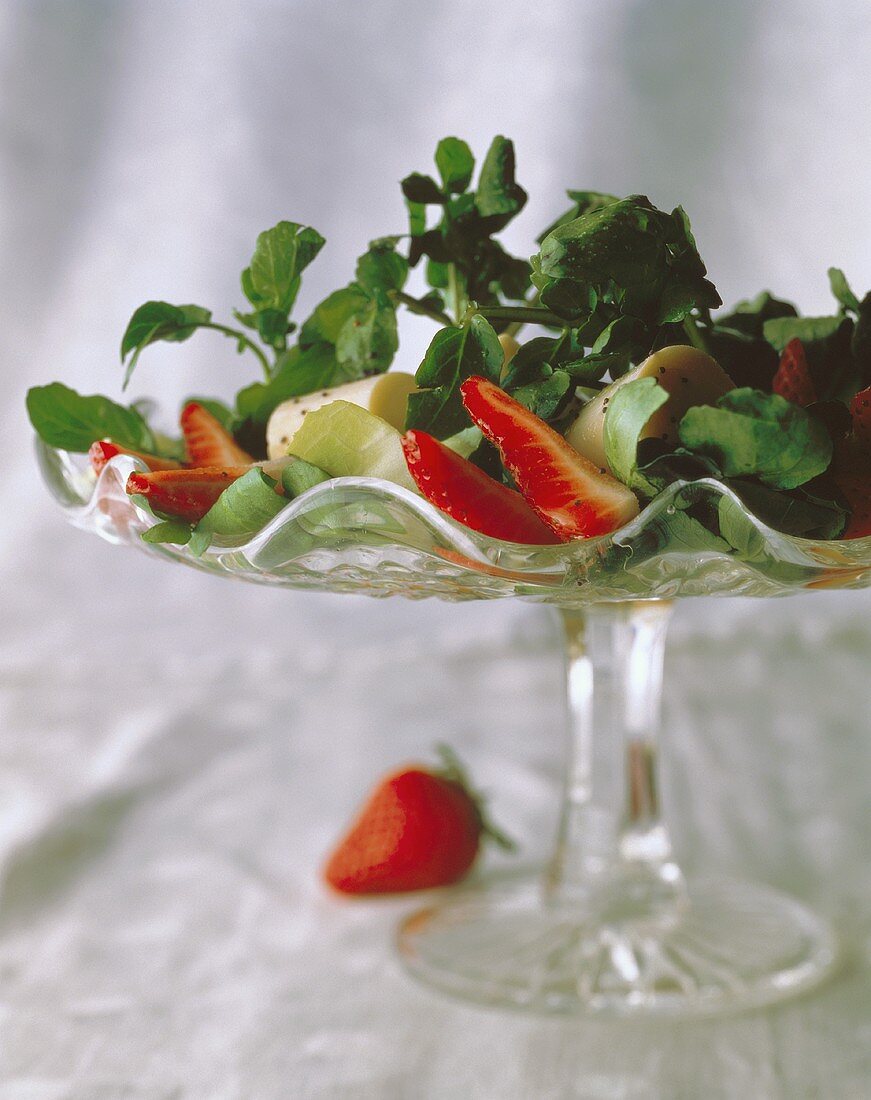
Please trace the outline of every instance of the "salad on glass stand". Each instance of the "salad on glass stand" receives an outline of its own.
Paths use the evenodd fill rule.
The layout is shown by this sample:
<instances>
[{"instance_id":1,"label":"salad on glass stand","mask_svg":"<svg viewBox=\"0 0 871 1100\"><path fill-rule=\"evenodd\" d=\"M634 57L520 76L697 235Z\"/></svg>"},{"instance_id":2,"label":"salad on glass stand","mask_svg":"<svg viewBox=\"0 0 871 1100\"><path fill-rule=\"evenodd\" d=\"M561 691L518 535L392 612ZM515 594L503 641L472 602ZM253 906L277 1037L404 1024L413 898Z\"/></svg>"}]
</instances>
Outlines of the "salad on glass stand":
<instances>
[{"instance_id":1,"label":"salad on glass stand","mask_svg":"<svg viewBox=\"0 0 871 1100\"><path fill-rule=\"evenodd\" d=\"M570 208L541 234L530 262L510 255L495 238L525 205L511 141L495 137L478 171L468 144L449 136L435 150L436 175L413 173L402 181L408 231L374 240L358 261L353 281L325 297L302 322L291 319L303 272L326 243L314 229L284 220L262 234L240 280L247 305L226 324L202 306L149 301L134 312L120 344L125 387L145 348L158 341L183 342L201 330L217 332L258 363L263 377L239 390L232 402L197 394L184 404L177 434L157 429L153 406L82 395L57 382L30 390L28 408L44 478L72 523L108 539L211 573L274 586L459 600L513 597L554 606L564 625L569 744L560 827L553 859L538 875L507 875L445 893L403 922L398 947L407 969L431 985L477 1002L543 1012L694 1015L763 1005L811 988L835 969L839 950L829 925L797 901L765 887L711 877L688 881L674 858L657 793L657 745L665 634L675 599L694 596L771 596L871 584L871 294L859 299L839 269L828 270L834 300L830 316L805 317L792 304L764 292L725 311L699 254L684 210L660 211L645 197L569 191ZM437 328L416 372L389 371L398 351L397 317L404 310L430 318Z\"/></svg>"}]
</instances>

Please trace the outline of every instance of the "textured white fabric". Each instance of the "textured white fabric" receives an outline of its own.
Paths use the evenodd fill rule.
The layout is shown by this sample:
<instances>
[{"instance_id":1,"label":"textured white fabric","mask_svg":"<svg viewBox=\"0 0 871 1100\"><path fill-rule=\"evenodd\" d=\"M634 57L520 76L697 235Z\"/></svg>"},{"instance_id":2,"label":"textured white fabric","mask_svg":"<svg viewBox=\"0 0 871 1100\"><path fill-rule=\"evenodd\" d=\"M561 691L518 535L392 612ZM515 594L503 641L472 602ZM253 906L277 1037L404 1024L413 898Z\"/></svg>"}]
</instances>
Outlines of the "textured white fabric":
<instances>
[{"instance_id":1,"label":"textured white fabric","mask_svg":"<svg viewBox=\"0 0 871 1100\"><path fill-rule=\"evenodd\" d=\"M317 865L376 774L446 738L461 751L531 862L546 853L554 830L563 731L556 632L543 609L505 604L449 605L296 594L231 585L115 549L65 526L37 482L21 409L25 385L58 377L87 392L118 392L117 338L131 309L148 296L227 307L238 302L235 279L256 232L283 215L314 223L331 241L305 289L304 307L347 277L367 237L402 227L394 179L427 165L434 138L455 131L481 148L496 130L517 139L521 180L535 196L511 243L520 251L559 205L562 185L648 191L656 201L685 203L714 276L727 300L765 285L823 311L826 264L839 261L860 290L871 285L866 76L871 14L866 4L764 3L393 3L0 3L0 338L5 456L0 484L0 1100L443 1100L845 1099L871 1096L871 868L869 862L871 595L841 593L778 602L698 601L680 607L669 650L664 792L679 854L689 868L739 872L793 891L835 917L851 950L846 974L812 997L777 1010L698 1024L563 1022L479 1011L436 997L404 979L391 947L392 927L409 902L339 904L318 886ZM230 393L248 367L217 339L204 338L144 358L135 391ZM413 321L402 353L411 368L430 330Z\"/></svg>"}]
</instances>

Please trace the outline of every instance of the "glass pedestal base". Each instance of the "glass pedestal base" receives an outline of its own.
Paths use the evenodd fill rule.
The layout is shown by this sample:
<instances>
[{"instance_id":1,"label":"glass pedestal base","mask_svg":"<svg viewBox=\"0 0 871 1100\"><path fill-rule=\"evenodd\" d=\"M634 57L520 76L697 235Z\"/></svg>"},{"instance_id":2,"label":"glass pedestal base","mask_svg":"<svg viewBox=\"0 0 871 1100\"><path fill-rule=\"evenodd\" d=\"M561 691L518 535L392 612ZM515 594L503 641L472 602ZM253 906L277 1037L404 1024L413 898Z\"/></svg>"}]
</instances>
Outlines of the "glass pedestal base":
<instances>
[{"instance_id":1,"label":"glass pedestal base","mask_svg":"<svg viewBox=\"0 0 871 1100\"><path fill-rule=\"evenodd\" d=\"M599 907L593 915L575 905L548 903L539 876L505 878L486 886L460 890L408 917L399 928L399 945L402 961L411 975L440 990L484 1005L555 1014L698 1016L732 1012L783 1001L818 984L835 970L838 959L836 940L828 924L793 899L764 887L726 880L705 880L692 885L670 913L635 914L631 920L603 924Z\"/></svg>"}]
</instances>

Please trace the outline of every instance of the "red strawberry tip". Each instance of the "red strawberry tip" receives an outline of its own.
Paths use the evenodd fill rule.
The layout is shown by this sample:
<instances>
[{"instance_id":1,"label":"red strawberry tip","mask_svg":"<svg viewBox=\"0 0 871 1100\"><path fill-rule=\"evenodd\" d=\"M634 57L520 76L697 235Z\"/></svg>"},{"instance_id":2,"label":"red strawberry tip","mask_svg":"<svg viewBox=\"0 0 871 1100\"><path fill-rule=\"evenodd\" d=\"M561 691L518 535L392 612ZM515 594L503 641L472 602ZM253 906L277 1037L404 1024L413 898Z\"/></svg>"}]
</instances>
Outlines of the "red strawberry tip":
<instances>
[{"instance_id":1,"label":"red strawberry tip","mask_svg":"<svg viewBox=\"0 0 871 1100\"><path fill-rule=\"evenodd\" d=\"M478 819L482 837L487 837L499 847L508 852L516 852L518 848L517 842L494 823L488 814L486 797L472 786L468 772L456 752L447 743L438 743L434 750L441 760L441 766L432 770L433 774L460 787L474 806Z\"/></svg>"},{"instance_id":2,"label":"red strawberry tip","mask_svg":"<svg viewBox=\"0 0 871 1100\"><path fill-rule=\"evenodd\" d=\"M852 424L852 433L854 437L864 448L871 449L871 386L858 392L852 397L849 408Z\"/></svg>"},{"instance_id":3,"label":"red strawberry tip","mask_svg":"<svg viewBox=\"0 0 871 1100\"><path fill-rule=\"evenodd\" d=\"M817 394L808 363L804 346L799 338L793 338L786 345L781 354L778 368L772 381L772 393L802 407L806 407L817 402Z\"/></svg>"}]
</instances>

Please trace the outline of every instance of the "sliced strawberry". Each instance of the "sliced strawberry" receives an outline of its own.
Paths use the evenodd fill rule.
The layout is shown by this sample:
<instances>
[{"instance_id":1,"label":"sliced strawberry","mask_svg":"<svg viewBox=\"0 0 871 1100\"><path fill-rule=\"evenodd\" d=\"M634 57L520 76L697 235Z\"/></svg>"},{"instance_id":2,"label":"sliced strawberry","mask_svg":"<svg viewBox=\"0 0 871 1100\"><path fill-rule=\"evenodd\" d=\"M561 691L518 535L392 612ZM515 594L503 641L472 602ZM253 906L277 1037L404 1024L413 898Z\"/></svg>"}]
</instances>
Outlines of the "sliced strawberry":
<instances>
[{"instance_id":1,"label":"sliced strawberry","mask_svg":"<svg viewBox=\"0 0 871 1100\"><path fill-rule=\"evenodd\" d=\"M772 389L774 393L800 406L804 407L817 401L817 396L808 365L805 351L800 339L792 338L782 352L778 369L773 378Z\"/></svg>"},{"instance_id":2,"label":"sliced strawberry","mask_svg":"<svg viewBox=\"0 0 871 1100\"><path fill-rule=\"evenodd\" d=\"M255 460L237 444L232 436L214 416L201 405L195 402L189 402L181 413L181 427L187 451L189 465L193 467L230 467L250 464Z\"/></svg>"},{"instance_id":3,"label":"sliced strawberry","mask_svg":"<svg viewBox=\"0 0 871 1100\"><path fill-rule=\"evenodd\" d=\"M850 411L852 422L852 433L859 446L867 450L871 450L871 386L855 394L850 402Z\"/></svg>"},{"instance_id":4,"label":"sliced strawberry","mask_svg":"<svg viewBox=\"0 0 871 1100\"><path fill-rule=\"evenodd\" d=\"M611 475L601 470L575 451L557 432L494 384L481 377L472 376L460 386L464 404L476 425L499 449L505 466L510 470L522 494L544 522L562 541L604 535L615 530L638 514L639 506L634 493Z\"/></svg>"},{"instance_id":5,"label":"sliced strawberry","mask_svg":"<svg viewBox=\"0 0 871 1100\"><path fill-rule=\"evenodd\" d=\"M485 820L478 796L469 790L466 777L452 753L442 750L446 766L437 771L418 766L407 767L385 777L370 795L354 823L330 857L323 871L326 882L340 892L351 894L385 894L432 888L455 882L467 873L477 857L482 835L486 833L504 847L510 848L514 845Z\"/></svg>"},{"instance_id":6,"label":"sliced strawberry","mask_svg":"<svg viewBox=\"0 0 871 1100\"><path fill-rule=\"evenodd\" d=\"M92 466L96 473L99 473L110 460L117 455L122 454L134 457L142 461L153 471L179 469L181 464L177 461L126 448L108 441L94 441L89 450L89 456Z\"/></svg>"},{"instance_id":7,"label":"sliced strawberry","mask_svg":"<svg viewBox=\"0 0 871 1100\"><path fill-rule=\"evenodd\" d=\"M198 522L209 510L227 486L246 473L250 467L216 467L162 471L150 473L134 473L129 476L126 486L126 493L144 495L155 511L191 522Z\"/></svg>"},{"instance_id":8,"label":"sliced strawberry","mask_svg":"<svg viewBox=\"0 0 871 1100\"><path fill-rule=\"evenodd\" d=\"M417 485L424 497L450 516L469 527L493 538L534 545L554 544L560 541L526 502L521 494L497 482L476 466L425 432L409 431L403 436L402 443L407 465Z\"/></svg>"}]
</instances>

